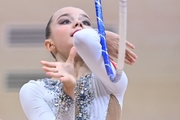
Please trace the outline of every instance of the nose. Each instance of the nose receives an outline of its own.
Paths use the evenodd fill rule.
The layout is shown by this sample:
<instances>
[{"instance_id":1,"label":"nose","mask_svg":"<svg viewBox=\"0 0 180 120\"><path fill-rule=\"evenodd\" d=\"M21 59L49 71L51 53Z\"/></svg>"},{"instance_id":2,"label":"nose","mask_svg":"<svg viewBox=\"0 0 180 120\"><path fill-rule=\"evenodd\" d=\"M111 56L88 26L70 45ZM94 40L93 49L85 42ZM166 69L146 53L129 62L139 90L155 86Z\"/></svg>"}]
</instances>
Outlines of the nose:
<instances>
[{"instance_id":1,"label":"nose","mask_svg":"<svg viewBox=\"0 0 180 120\"><path fill-rule=\"evenodd\" d=\"M81 21L76 21L74 24L73 28L74 26L74 28L79 27L83 27L83 25Z\"/></svg>"}]
</instances>

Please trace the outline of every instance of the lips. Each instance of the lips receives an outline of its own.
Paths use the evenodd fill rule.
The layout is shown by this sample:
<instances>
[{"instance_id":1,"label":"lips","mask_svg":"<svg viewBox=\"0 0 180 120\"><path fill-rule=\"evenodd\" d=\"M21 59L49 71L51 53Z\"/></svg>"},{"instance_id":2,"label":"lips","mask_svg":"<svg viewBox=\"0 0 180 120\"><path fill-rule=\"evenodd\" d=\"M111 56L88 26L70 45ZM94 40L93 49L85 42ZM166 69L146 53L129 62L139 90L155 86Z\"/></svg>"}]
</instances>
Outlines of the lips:
<instances>
[{"instance_id":1,"label":"lips","mask_svg":"<svg viewBox=\"0 0 180 120\"><path fill-rule=\"evenodd\" d=\"M71 35L71 37L73 37L75 33L83 29L78 29L74 31Z\"/></svg>"}]
</instances>

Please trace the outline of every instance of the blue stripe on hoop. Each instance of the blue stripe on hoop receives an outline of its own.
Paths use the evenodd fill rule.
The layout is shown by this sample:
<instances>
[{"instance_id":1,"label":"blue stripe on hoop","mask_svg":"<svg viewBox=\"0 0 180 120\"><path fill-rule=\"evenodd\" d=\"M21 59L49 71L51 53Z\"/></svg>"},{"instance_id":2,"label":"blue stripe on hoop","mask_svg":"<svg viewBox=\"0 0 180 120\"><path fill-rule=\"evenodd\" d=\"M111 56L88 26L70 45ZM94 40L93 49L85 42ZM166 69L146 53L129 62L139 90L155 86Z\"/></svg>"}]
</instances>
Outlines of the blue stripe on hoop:
<instances>
[{"instance_id":1,"label":"blue stripe on hoop","mask_svg":"<svg viewBox=\"0 0 180 120\"><path fill-rule=\"evenodd\" d=\"M100 41L102 48L102 54L106 70L109 77L112 82L117 82L117 79L115 79L115 74L114 76L112 68L111 66L109 57L106 43L106 39L104 38L106 38L104 25L103 18L102 9L101 0L95 0L95 4L96 12L97 21L98 31L100 35Z\"/></svg>"}]
</instances>

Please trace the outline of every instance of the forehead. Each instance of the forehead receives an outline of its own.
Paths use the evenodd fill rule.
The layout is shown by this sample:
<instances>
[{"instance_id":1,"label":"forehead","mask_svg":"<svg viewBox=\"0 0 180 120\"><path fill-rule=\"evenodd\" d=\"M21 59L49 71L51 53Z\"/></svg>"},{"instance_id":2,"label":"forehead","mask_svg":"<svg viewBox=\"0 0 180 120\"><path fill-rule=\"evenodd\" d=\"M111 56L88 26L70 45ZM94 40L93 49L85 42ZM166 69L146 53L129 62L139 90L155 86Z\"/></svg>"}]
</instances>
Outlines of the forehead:
<instances>
[{"instance_id":1,"label":"forehead","mask_svg":"<svg viewBox=\"0 0 180 120\"><path fill-rule=\"evenodd\" d=\"M57 18L61 15L66 14L75 15L79 16L77 15L83 14L87 16L88 16L86 12L85 12L81 9L73 7L64 7L66 8L62 8L58 10L58 11L54 13L53 18Z\"/></svg>"}]
</instances>

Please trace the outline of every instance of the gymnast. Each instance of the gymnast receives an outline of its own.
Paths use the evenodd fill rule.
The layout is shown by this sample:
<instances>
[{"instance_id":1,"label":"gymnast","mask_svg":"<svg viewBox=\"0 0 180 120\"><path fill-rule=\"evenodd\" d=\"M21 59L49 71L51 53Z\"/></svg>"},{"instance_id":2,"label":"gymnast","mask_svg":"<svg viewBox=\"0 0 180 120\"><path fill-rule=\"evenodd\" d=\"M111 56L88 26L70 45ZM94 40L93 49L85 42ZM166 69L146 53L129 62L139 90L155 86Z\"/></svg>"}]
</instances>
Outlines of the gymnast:
<instances>
[{"instance_id":1,"label":"gymnast","mask_svg":"<svg viewBox=\"0 0 180 120\"><path fill-rule=\"evenodd\" d=\"M81 9L73 7L64 7L55 12L51 17L46 27L46 39L44 43L45 47L52 55L57 62L40 61L42 68L50 78L41 78L37 80L31 80L22 86L19 93L21 105L25 114L29 120L119 120L121 116L124 96L128 83L128 79L124 71L122 71L120 79L115 83L111 82L106 72L102 56L100 40L97 30L92 29L90 17ZM114 61L118 55L118 47L119 35L109 31L106 31L106 42L113 72L116 72L117 65ZM135 53L126 48L125 53L125 63L131 65L136 61L137 57ZM134 50L134 45L127 41L126 46Z\"/></svg>"}]
</instances>

